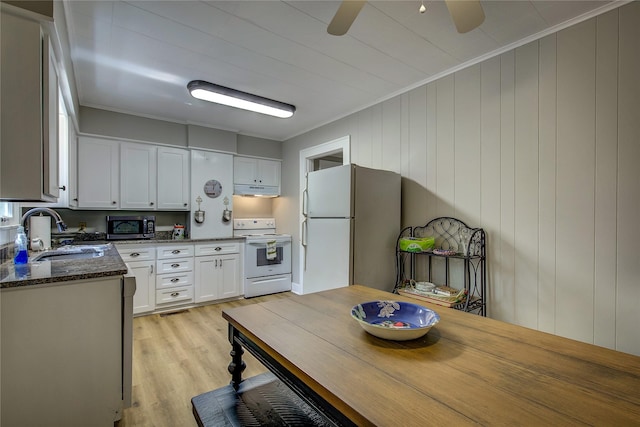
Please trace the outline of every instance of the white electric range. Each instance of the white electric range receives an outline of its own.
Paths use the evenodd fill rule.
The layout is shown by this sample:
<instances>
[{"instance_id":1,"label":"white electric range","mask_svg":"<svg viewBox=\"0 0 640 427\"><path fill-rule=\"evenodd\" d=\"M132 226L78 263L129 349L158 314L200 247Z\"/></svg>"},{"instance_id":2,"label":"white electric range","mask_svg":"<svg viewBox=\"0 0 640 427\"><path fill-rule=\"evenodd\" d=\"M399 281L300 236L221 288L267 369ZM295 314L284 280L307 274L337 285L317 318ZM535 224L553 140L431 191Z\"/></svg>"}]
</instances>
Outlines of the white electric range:
<instances>
[{"instance_id":1,"label":"white electric range","mask_svg":"<svg viewBox=\"0 0 640 427\"><path fill-rule=\"evenodd\" d=\"M244 259L244 296L247 298L291 290L291 250L292 240L290 235L276 233L276 223L274 218L247 218L233 220L234 236L242 236L246 237Z\"/></svg>"}]
</instances>

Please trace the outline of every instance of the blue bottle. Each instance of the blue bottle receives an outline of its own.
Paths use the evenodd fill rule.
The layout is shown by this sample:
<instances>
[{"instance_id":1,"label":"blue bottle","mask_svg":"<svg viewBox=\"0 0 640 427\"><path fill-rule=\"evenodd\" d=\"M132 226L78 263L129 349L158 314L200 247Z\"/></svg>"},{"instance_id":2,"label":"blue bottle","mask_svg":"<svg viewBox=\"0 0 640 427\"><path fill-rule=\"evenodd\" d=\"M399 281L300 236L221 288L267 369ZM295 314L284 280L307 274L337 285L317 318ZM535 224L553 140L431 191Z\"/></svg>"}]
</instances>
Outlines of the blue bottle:
<instances>
[{"instance_id":1,"label":"blue bottle","mask_svg":"<svg viewBox=\"0 0 640 427\"><path fill-rule=\"evenodd\" d=\"M28 262L27 239L23 226L19 226L17 230L15 241L14 254L14 264L25 264Z\"/></svg>"}]
</instances>

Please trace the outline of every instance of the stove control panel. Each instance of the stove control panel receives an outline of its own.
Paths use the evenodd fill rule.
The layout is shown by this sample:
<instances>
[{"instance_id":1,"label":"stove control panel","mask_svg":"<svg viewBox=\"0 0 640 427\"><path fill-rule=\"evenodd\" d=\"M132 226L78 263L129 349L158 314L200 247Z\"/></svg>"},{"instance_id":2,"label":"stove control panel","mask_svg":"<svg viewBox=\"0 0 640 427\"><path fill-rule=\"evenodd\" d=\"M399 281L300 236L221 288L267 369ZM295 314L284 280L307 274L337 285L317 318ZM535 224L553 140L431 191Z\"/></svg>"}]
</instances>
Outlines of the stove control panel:
<instances>
[{"instance_id":1,"label":"stove control panel","mask_svg":"<svg viewBox=\"0 0 640 427\"><path fill-rule=\"evenodd\" d=\"M272 229L276 229L276 222L274 218L245 218L243 219L234 219L233 228L236 230L253 230Z\"/></svg>"}]
</instances>

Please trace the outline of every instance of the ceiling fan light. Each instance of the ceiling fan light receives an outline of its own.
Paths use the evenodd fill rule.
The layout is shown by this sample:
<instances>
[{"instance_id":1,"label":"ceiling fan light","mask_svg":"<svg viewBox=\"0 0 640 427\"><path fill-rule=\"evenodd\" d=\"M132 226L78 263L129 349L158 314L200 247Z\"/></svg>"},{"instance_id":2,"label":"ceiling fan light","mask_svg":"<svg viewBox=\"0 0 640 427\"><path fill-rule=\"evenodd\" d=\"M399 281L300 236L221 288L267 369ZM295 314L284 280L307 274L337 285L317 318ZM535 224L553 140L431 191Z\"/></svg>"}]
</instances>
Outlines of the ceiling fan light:
<instances>
[{"instance_id":1,"label":"ceiling fan light","mask_svg":"<svg viewBox=\"0 0 640 427\"><path fill-rule=\"evenodd\" d=\"M255 112L281 118L287 118L292 117L296 109L295 106L256 95L200 80L193 80L186 86L192 96L197 99Z\"/></svg>"}]
</instances>

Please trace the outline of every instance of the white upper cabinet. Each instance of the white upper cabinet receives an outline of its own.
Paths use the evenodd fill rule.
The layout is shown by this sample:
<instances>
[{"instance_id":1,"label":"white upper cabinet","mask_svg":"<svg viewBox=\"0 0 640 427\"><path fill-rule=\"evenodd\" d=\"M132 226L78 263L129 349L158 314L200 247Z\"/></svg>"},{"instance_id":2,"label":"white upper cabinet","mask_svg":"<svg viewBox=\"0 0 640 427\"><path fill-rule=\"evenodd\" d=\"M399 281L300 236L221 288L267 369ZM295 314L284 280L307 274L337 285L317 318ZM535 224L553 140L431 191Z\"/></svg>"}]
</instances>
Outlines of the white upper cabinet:
<instances>
[{"instance_id":1,"label":"white upper cabinet","mask_svg":"<svg viewBox=\"0 0 640 427\"><path fill-rule=\"evenodd\" d=\"M78 162L77 158L78 154L78 140L74 125L68 125L68 165L67 163L68 170L68 180L67 178L68 186L67 190L68 192L68 206L72 208L78 208Z\"/></svg>"},{"instance_id":2,"label":"white upper cabinet","mask_svg":"<svg viewBox=\"0 0 640 427\"><path fill-rule=\"evenodd\" d=\"M270 160L236 156L234 159L234 194L241 195L251 195L274 196L280 195L280 185L281 163L277 161Z\"/></svg>"},{"instance_id":3,"label":"white upper cabinet","mask_svg":"<svg viewBox=\"0 0 640 427\"><path fill-rule=\"evenodd\" d=\"M258 162L258 178L259 182L263 185L274 186L280 186L281 163L278 161L259 159Z\"/></svg>"},{"instance_id":4,"label":"white upper cabinet","mask_svg":"<svg viewBox=\"0 0 640 427\"><path fill-rule=\"evenodd\" d=\"M120 209L156 209L157 187L157 162L156 157L157 149L154 145L121 142L120 145Z\"/></svg>"},{"instance_id":5,"label":"white upper cabinet","mask_svg":"<svg viewBox=\"0 0 640 427\"><path fill-rule=\"evenodd\" d=\"M78 166L77 171L78 208L119 209L119 165L120 161L119 154L120 144L116 141L90 137L80 137L78 142L77 153Z\"/></svg>"},{"instance_id":6,"label":"white upper cabinet","mask_svg":"<svg viewBox=\"0 0 640 427\"><path fill-rule=\"evenodd\" d=\"M157 208L165 210L189 210L189 191L190 193L189 180L190 173L189 166L190 155L188 150L166 147L158 147L157 152Z\"/></svg>"},{"instance_id":7,"label":"white upper cabinet","mask_svg":"<svg viewBox=\"0 0 640 427\"><path fill-rule=\"evenodd\" d=\"M189 210L189 151L184 149L85 136L79 136L77 146L77 197L72 198L77 205L69 204L80 209L89 208L143 210Z\"/></svg>"},{"instance_id":8,"label":"white upper cabinet","mask_svg":"<svg viewBox=\"0 0 640 427\"><path fill-rule=\"evenodd\" d=\"M276 186L280 186L280 162L269 160L236 156L234 159L234 184L239 184Z\"/></svg>"},{"instance_id":9,"label":"white upper cabinet","mask_svg":"<svg viewBox=\"0 0 640 427\"><path fill-rule=\"evenodd\" d=\"M4 200L55 202L59 196L58 171L58 79L53 52L47 33L43 30L39 22L16 15L2 7L1 16L1 82L1 133L0 198Z\"/></svg>"}]
</instances>

